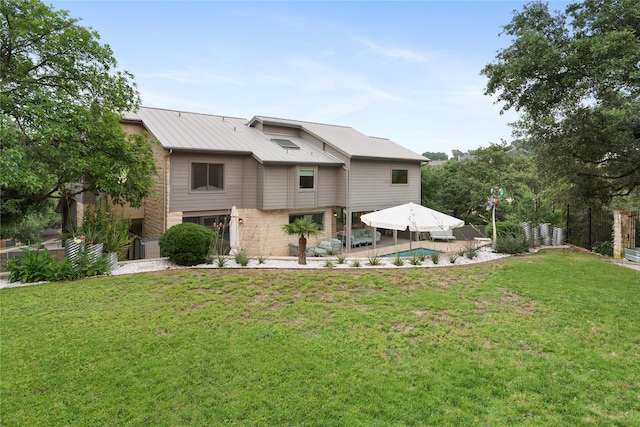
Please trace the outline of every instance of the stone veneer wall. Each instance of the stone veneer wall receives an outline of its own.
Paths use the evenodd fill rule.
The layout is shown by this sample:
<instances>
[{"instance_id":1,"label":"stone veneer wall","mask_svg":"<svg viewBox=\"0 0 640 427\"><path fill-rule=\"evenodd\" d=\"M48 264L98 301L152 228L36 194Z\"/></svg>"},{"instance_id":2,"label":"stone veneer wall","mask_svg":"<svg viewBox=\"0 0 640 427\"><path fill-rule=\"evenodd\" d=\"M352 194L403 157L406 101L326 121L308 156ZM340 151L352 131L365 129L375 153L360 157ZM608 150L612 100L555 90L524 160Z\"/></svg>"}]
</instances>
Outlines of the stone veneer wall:
<instances>
[{"instance_id":1,"label":"stone veneer wall","mask_svg":"<svg viewBox=\"0 0 640 427\"><path fill-rule=\"evenodd\" d=\"M636 246L634 229L637 218L637 212L633 211L613 211L614 221L614 249L613 253L614 257L620 259L625 257L625 249L628 247L634 247Z\"/></svg>"},{"instance_id":2,"label":"stone veneer wall","mask_svg":"<svg viewBox=\"0 0 640 427\"><path fill-rule=\"evenodd\" d=\"M255 209L238 209L239 217L244 221L240 226L240 241L241 249L246 250L250 256L289 256L289 242L297 241L299 237L288 235L282 231L282 226L289 222L290 210L272 210L266 211ZM310 247L316 246L324 237L335 237L335 221L332 215L332 209L325 209L325 218L324 229L319 237L310 237L307 244Z\"/></svg>"}]
</instances>

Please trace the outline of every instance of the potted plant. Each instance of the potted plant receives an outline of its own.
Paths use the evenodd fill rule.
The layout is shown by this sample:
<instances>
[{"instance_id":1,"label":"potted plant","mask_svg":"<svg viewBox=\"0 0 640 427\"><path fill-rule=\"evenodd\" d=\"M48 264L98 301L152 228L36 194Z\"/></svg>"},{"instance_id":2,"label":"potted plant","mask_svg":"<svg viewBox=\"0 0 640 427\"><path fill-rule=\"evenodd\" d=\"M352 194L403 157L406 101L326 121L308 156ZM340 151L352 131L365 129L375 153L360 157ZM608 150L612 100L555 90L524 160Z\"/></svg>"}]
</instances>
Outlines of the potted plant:
<instances>
[{"instance_id":1,"label":"potted plant","mask_svg":"<svg viewBox=\"0 0 640 427\"><path fill-rule=\"evenodd\" d=\"M109 220L105 222L105 228L103 238L103 251L108 254L109 260L112 270L118 267L118 257L123 255L128 248L131 242L131 238L129 232L131 220L122 213L118 213L110 212Z\"/></svg>"}]
</instances>

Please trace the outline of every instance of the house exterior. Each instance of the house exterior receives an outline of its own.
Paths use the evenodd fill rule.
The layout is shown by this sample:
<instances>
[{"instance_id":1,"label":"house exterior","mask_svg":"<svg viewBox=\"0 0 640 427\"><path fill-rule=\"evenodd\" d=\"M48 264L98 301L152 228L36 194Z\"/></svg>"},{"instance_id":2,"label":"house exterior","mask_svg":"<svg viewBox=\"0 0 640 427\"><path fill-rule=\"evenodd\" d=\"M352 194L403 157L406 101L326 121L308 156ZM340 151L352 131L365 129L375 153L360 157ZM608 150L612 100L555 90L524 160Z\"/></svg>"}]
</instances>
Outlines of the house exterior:
<instances>
[{"instance_id":1,"label":"house exterior","mask_svg":"<svg viewBox=\"0 0 640 427\"><path fill-rule=\"evenodd\" d=\"M296 239L282 232L282 226L300 216L312 219L319 225L324 237L336 237L337 232L365 227L359 220L361 214L407 202L420 203L421 176L420 169L427 159L387 139L369 137L349 127L257 116L247 119L143 107L135 113L127 114L121 122L126 132L142 134L160 143L153 145L159 173L154 190L154 196L146 199L143 208L129 211L143 238L158 237L171 226L187 221L209 226L223 222L229 216L232 206L236 206L240 219L240 246L251 255L275 256L289 254L288 243Z\"/></svg>"}]
</instances>

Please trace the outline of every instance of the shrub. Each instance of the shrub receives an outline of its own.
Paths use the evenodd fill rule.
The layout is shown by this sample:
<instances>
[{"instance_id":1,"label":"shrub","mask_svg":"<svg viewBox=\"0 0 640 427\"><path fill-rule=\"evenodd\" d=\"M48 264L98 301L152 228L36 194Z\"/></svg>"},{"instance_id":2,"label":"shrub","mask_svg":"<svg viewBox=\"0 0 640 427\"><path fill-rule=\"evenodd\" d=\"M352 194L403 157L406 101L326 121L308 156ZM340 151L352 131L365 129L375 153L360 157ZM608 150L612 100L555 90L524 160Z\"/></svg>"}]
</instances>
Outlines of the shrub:
<instances>
[{"instance_id":1,"label":"shrub","mask_svg":"<svg viewBox=\"0 0 640 427\"><path fill-rule=\"evenodd\" d=\"M381 261L380 258L379 254L376 252L369 252L371 253L367 253L368 264L372 266L374 266L379 265Z\"/></svg>"},{"instance_id":2,"label":"shrub","mask_svg":"<svg viewBox=\"0 0 640 427\"><path fill-rule=\"evenodd\" d=\"M22 249L23 254L13 259L9 259L7 266L10 273L9 280L11 282L19 281L23 283L29 283L41 281L50 281L55 276L60 275L59 261L54 258L49 254L47 249L40 250L40 245L34 250Z\"/></svg>"},{"instance_id":3,"label":"shrub","mask_svg":"<svg viewBox=\"0 0 640 427\"><path fill-rule=\"evenodd\" d=\"M449 255L449 262L452 264L454 264L459 257L460 256L456 253Z\"/></svg>"},{"instance_id":4,"label":"shrub","mask_svg":"<svg viewBox=\"0 0 640 427\"><path fill-rule=\"evenodd\" d=\"M431 261L432 259L433 264L438 264L439 262L440 257L440 253L436 252L431 252L430 255Z\"/></svg>"},{"instance_id":5,"label":"shrub","mask_svg":"<svg viewBox=\"0 0 640 427\"><path fill-rule=\"evenodd\" d=\"M207 261L207 257L211 243L215 236L211 230L198 224L192 223L183 223L171 227L160 237L159 244L162 256L169 257L170 260L178 265L188 266L203 263Z\"/></svg>"},{"instance_id":6,"label":"shrub","mask_svg":"<svg viewBox=\"0 0 640 427\"><path fill-rule=\"evenodd\" d=\"M352 267L361 267L361 264L359 260L358 259L354 259L352 263Z\"/></svg>"},{"instance_id":7,"label":"shrub","mask_svg":"<svg viewBox=\"0 0 640 427\"><path fill-rule=\"evenodd\" d=\"M346 255L342 254L337 254L336 257L336 262L337 264L341 264L345 263L346 259Z\"/></svg>"},{"instance_id":8,"label":"shrub","mask_svg":"<svg viewBox=\"0 0 640 427\"><path fill-rule=\"evenodd\" d=\"M518 235L523 234L523 231L519 224L512 222L507 221L503 222L496 222L497 235L498 237L508 235ZM491 223L486 226L485 231L485 236L489 238L493 238L493 226Z\"/></svg>"},{"instance_id":9,"label":"shrub","mask_svg":"<svg viewBox=\"0 0 640 427\"><path fill-rule=\"evenodd\" d=\"M226 266L228 259L225 255L221 254L217 254L214 258L214 262L219 268L223 268Z\"/></svg>"},{"instance_id":10,"label":"shrub","mask_svg":"<svg viewBox=\"0 0 640 427\"><path fill-rule=\"evenodd\" d=\"M235 254L234 259L236 263L242 266L247 266L249 262L249 257L246 251L242 250L240 250Z\"/></svg>"},{"instance_id":11,"label":"shrub","mask_svg":"<svg viewBox=\"0 0 640 427\"><path fill-rule=\"evenodd\" d=\"M325 265L325 267L329 268L333 268L334 266L333 262L330 260L326 260Z\"/></svg>"},{"instance_id":12,"label":"shrub","mask_svg":"<svg viewBox=\"0 0 640 427\"><path fill-rule=\"evenodd\" d=\"M467 245L462 251L462 255L467 257L468 259L472 259L476 257L478 252L478 250L475 246L471 245Z\"/></svg>"},{"instance_id":13,"label":"shrub","mask_svg":"<svg viewBox=\"0 0 640 427\"><path fill-rule=\"evenodd\" d=\"M600 243L593 248L593 251L599 254L612 257L613 255L613 243L610 241L606 241Z\"/></svg>"},{"instance_id":14,"label":"shrub","mask_svg":"<svg viewBox=\"0 0 640 427\"><path fill-rule=\"evenodd\" d=\"M110 267L106 257L99 257L93 260L88 252L81 252L76 260L70 262L68 259L58 260L51 256L46 248L42 249L39 244L35 250L31 250L23 249L23 254L17 258L8 260L8 269L10 272L9 282L19 281L23 283L30 283L42 281L57 281L72 280L105 274L110 272Z\"/></svg>"},{"instance_id":15,"label":"shrub","mask_svg":"<svg viewBox=\"0 0 640 427\"><path fill-rule=\"evenodd\" d=\"M404 260L400 255L399 253L396 253L396 255L394 259L393 264L396 266L403 266L404 264Z\"/></svg>"},{"instance_id":16,"label":"shrub","mask_svg":"<svg viewBox=\"0 0 640 427\"><path fill-rule=\"evenodd\" d=\"M417 266L415 265L420 265L421 263L424 259L424 257L420 255L413 253L409 258L409 263L412 265Z\"/></svg>"},{"instance_id":17,"label":"shrub","mask_svg":"<svg viewBox=\"0 0 640 427\"><path fill-rule=\"evenodd\" d=\"M512 254L522 253L528 251L530 247L530 242L523 233L514 235L510 235L498 236L495 246L495 250L499 253Z\"/></svg>"}]
</instances>

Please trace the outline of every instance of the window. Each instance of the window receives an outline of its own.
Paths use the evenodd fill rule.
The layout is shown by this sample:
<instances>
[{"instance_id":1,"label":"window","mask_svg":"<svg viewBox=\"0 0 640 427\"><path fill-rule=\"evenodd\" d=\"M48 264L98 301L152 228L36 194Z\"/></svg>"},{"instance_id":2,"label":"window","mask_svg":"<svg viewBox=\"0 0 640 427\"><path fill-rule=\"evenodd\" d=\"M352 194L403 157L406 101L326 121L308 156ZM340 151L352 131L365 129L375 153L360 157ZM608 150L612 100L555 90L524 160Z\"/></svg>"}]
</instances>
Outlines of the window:
<instances>
[{"instance_id":1,"label":"window","mask_svg":"<svg viewBox=\"0 0 640 427\"><path fill-rule=\"evenodd\" d=\"M299 171L299 189L314 189L314 180L315 170L304 169Z\"/></svg>"},{"instance_id":2,"label":"window","mask_svg":"<svg viewBox=\"0 0 640 427\"><path fill-rule=\"evenodd\" d=\"M272 139L272 141L276 143L285 149L299 149L299 146L287 139Z\"/></svg>"},{"instance_id":3,"label":"window","mask_svg":"<svg viewBox=\"0 0 640 427\"><path fill-rule=\"evenodd\" d=\"M191 190L196 191L207 191L224 190L224 164L196 163L192 163L191 167L192 169L192 175Z\"/></svg>"},{"instance_id":4,"label":"window","mask_svg":"<svg viewBox=\"0 0 640 427\"><path fill-rule=\"evenodd\" d=\"M324 213L305 213L303 214L295 214L289 215L289 223L293 223L297 219L305 219L310 220L317 224L319 229L322 230L324 229L323 225L324 219Z\"/></svg>"},{"instance_id":5,"label":"window","mask_svg":"<svg viewBox=\"0 0 640 427\"><path fill-rule=\"evenodd\" d=\"M394 184L408 184L408 170L402 169L392 169L392 176L391 183Z\"/></svg>"}]
</instances>

